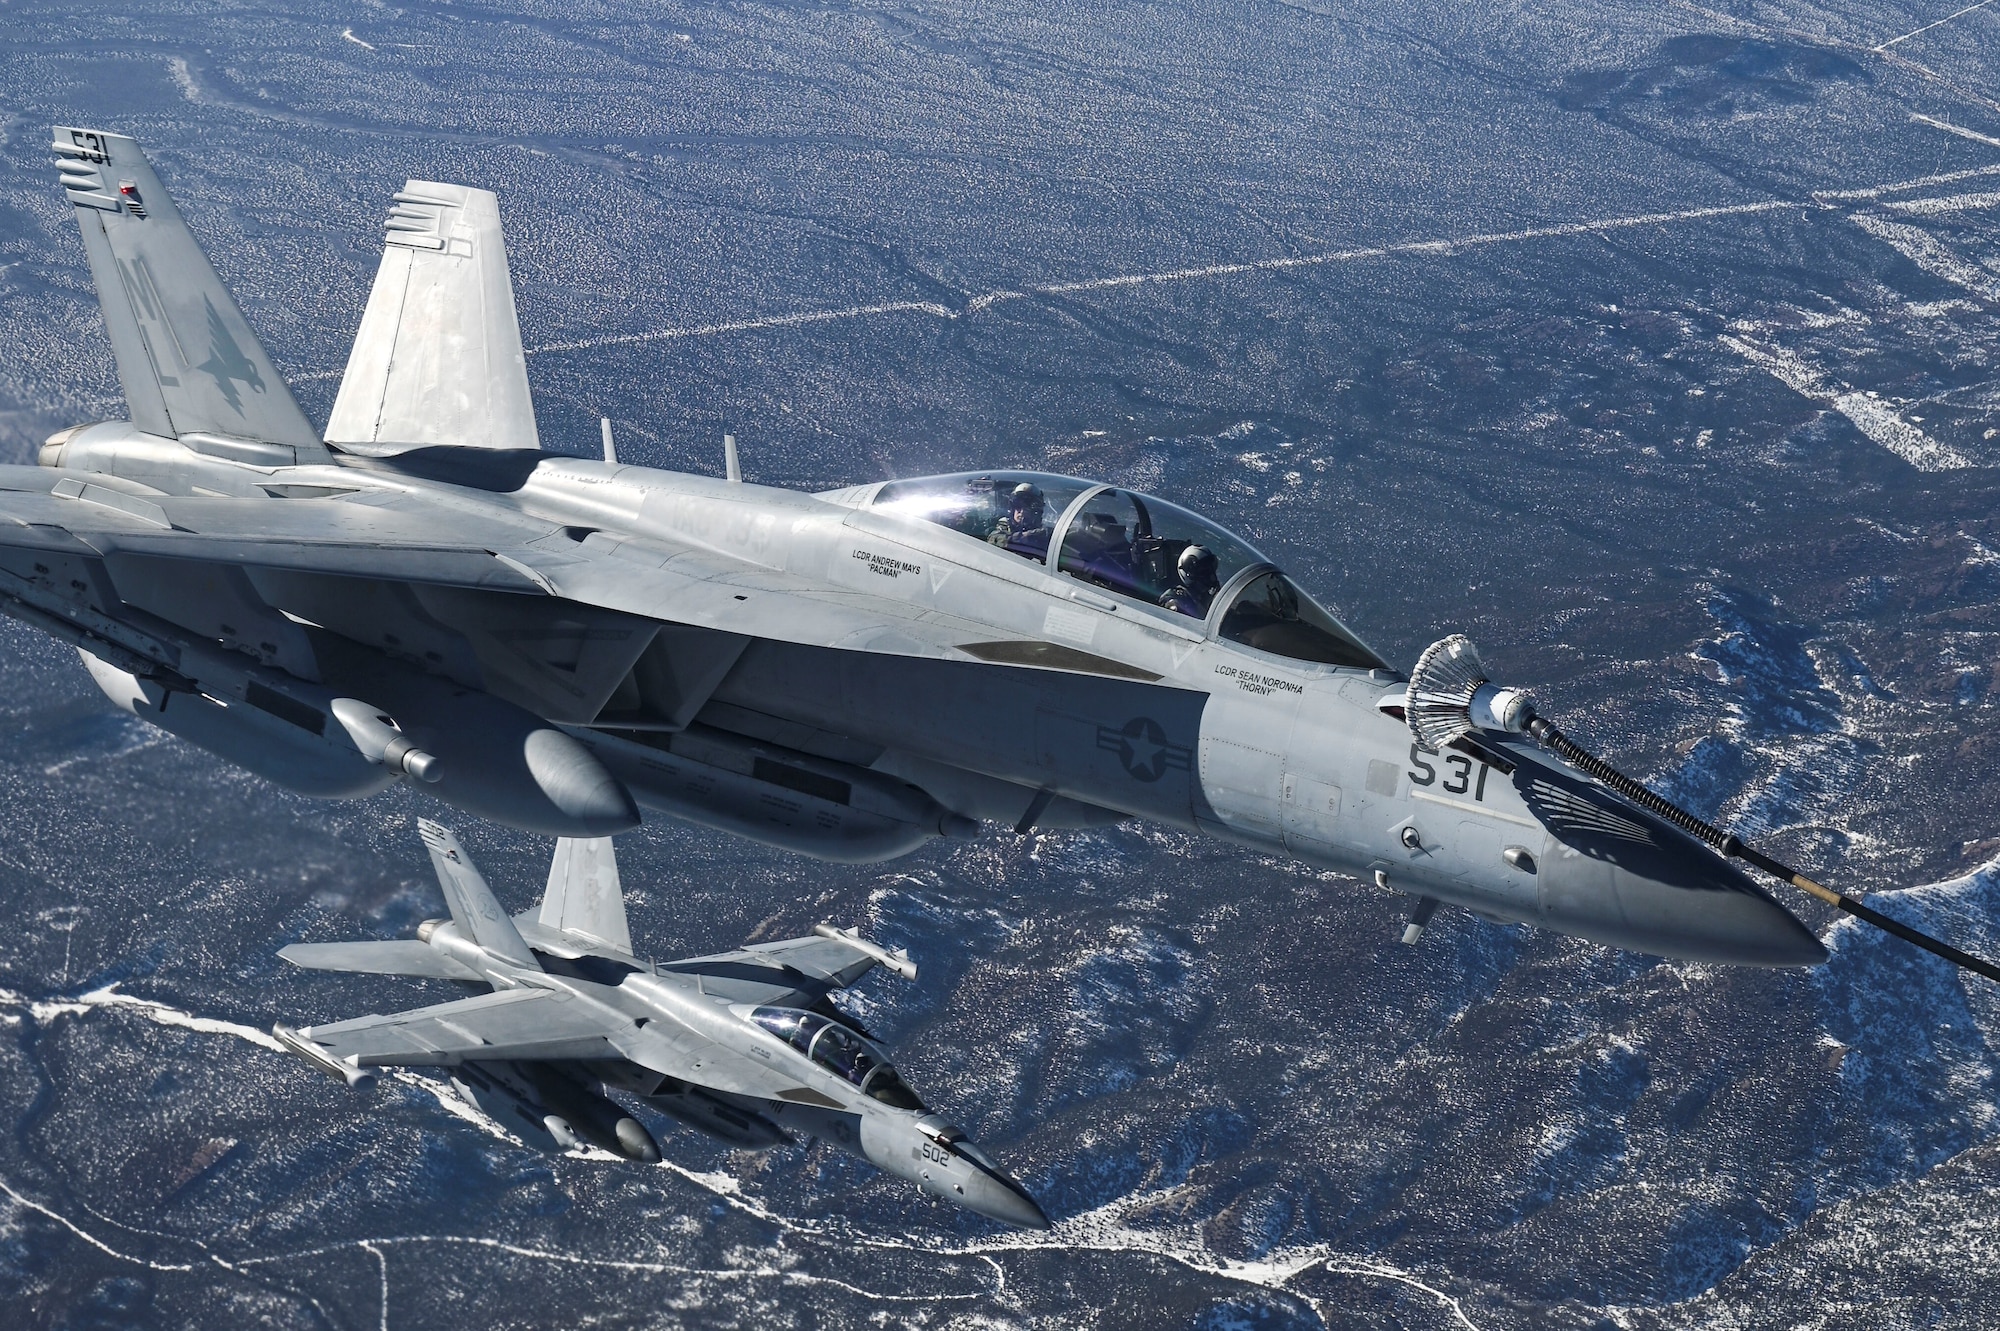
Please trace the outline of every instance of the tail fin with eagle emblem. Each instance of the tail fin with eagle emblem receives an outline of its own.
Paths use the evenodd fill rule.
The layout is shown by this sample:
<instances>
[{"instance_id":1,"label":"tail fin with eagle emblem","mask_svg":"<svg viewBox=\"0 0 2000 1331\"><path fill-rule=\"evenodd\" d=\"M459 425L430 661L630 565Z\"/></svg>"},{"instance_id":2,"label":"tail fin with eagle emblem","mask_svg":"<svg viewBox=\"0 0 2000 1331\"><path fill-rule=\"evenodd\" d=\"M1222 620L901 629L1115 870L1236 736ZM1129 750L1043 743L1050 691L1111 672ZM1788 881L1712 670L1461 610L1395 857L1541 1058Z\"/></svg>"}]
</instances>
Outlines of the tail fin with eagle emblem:
<instances>
[{"instance_id":1,"label":"tail fin with eagle emblem","mask_svg":"<svg viewBox=\"0 0 2000 1331\"><path fill-rule=\"evenodd\" d=\"M206 435L205 448L226 450L233 441L289 447L298 463L328 460L327 451L133 138L77 127L55 127L53 147L62 184L76 214L132 422L142 431L169 438Z\"/></svg>"}]
</instances>

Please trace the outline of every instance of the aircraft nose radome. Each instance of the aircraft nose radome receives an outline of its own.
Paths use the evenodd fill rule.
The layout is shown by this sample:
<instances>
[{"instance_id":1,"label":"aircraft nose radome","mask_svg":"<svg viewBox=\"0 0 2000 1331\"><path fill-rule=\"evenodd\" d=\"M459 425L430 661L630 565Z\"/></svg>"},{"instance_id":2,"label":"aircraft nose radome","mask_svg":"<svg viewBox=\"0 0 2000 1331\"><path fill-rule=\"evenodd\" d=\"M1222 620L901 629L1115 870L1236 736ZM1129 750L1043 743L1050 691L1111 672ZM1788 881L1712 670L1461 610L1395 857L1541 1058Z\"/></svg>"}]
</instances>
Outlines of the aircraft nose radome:
<instances>
[{"instance_id":1,"label":"aircraft nose radome","mask_svg":"<svg viewBox=\"0 0 2000 1331\"><path fill-rule=\"evenodd\" d=\"M1539 857L1538 886L1542 916L1551 926L1611 946L1692 961L1761 966L1816 965L1828 959L1825 948L1796 918L1730 862L1686 834L1562 768L1524 764L1514 779L1528 806L1550 835L1545 854Z\"/></svg>"},{"instance_id":2,"label":"aircraft nose radome","mask_svg":"<svg viewBox=\"0 0 2000 1331\"><path fill-rule=\"evenodd\" d=\"M1654 853L1627 865L1614 864L1565 845L1556 845L1539 866L1544 909L1550 922L1596 941L1636 951L1693 961L1771 967L1821 964L1827 960L1827 950L1799 920L1727 862L1689 840L1680 845L1658 847Z\"/></svg>"},{"instance_id":3,"label":"aircraft nose radome","mask_svg":"<svg viewBox=\"0 0 2000 1331\"><path fill-rule=\"evenodd\" d=\"M1691 959L1770 967L1821 965L1829 959L1825 946L1793 914L1753 886L1750 890L1712 893L1695 907L1698 927L1686 930L1686 954Z\"/></svg>"},{"instance_id":4,"label":"aircraft nose radome","mask_svg":"<svg viewBox=\"0 0 2000 1331\"><path fill-rule=\"evenodd\" d=\"M958 1156L973 1166L962 1198L964 1205L978 1213L1021 1228L1044 1230L1050 1228L1050 1223L1038 1203L981 1151L968 1142L960 1141L952 1148Z\"/></svg>"},{"instance_id":5,"label":"aircraft nose radome","mask_svg":"<svg viewBox=\"0 0 2000 1331\"><path fill-rule=\"evenodd\" d=\"M979 1213L1019 1228L1045 1230L1050 1229L1050 1222L1038 1204L1019 1186L1004 1178L993 1175L976 1176L976 1185L968 1189L967 1205Z\"/></svg>"}]
</instances>

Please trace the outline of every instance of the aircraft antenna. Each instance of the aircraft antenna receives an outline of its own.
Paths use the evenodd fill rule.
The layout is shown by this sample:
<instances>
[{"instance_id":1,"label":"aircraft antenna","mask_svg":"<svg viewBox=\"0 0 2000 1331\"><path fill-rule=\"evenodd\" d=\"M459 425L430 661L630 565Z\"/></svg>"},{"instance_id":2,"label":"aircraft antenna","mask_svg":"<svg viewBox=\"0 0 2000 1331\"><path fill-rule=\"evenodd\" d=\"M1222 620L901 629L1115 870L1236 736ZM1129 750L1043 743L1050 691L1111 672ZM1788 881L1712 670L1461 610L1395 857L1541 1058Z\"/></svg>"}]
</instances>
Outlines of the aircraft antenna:
<instances>
[{"instance_id":1,"label":"aircraft antenna","mask_svg":"<svg viewBox=\"0 0 2000 1331\"><path fill-rule=\"evenodd\" d=\"M608 463L616 465L618 461L613 437L611 420L608 416L600 417L602 447L604 460Z\"/></svg>"},{"instance_id":2,"label":"aircraft antenna","mask_svg":"<svg viewBox=\"0 0 2000 1331\"><path fill-rule=\"evenodd\" d=\"M741 483L742 477L735 435L726 432L723 437L725 457L725 477L727 481Z\"/></svg>"},{"instance_id":3,"label":"aircraft antenna","mask_svg":"<svg viewBox=\"0 0 2000 1331\"><path fill-rule=\"evenodd\" d=\"M1475 646L1463 635L1452 635L1426 648L1412 671L1406 694L1405 718L1417 743L1433 753L1478 731L1521 734L1625 798L1693 836L1726 857L1738 858L1842 911L1958 966L2000 983L2000 968L1876 911L1855 897L1827 888L1662 797L1587 750L1537 714L1532 697L1520 690L1494 685L1487 677Z\"/></svg>"}]
</instances>

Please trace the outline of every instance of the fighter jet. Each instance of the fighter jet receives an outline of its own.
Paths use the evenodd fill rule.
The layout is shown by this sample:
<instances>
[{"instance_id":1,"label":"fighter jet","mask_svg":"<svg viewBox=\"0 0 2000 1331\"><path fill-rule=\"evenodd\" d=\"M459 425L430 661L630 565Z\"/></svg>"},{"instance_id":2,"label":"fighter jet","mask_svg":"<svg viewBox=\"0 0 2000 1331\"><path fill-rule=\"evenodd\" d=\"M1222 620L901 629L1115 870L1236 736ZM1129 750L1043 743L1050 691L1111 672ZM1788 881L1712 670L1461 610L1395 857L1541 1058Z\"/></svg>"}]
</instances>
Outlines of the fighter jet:
<instances>
[{"instance_id":1,"label":"fighter jet","mask_svg":"<svg viewBox=\"0 0 2000 1331\"><path fill-rule=\"evenodd\" d=\"M419 1009L299 1029L274 1025L273 1036L312 1067L352 1086L368 1086L387 1065L448 1068L458 1094L528 1144L553 1152L589 1144L636 1161L658 1162L661 1152L646 1128L603 1092L615 1087L681 1122L735 1146L760 1150L788 1141L788 1129L808 1134L917 1184L923 1191L1014 1226L1047 1228L1038 1204L957 1128L926 1108L876 1043L828 1001L878 965L913 980L917 969L907 956L826 924L809 937L753 945L725 954L667 963L639 959L631 942L611 840L559 840L540 908L509 918L454 833L434 822L419 823L451 915L423 923L415 940L294 944L279 956L303 968L463 981L488 987L488 993Z\"/></svg>"},{"instance_id":2,"label":"fighter jet","mask_svg":"<svg viewBox=\"0 0 2000 1331\"><path fill-rule=\"evenodd\" d=\"M448 805L551 836L605 836L654 812L830 861L875 862L994 824L1022 833L1146 819L1358 876L1412 898L1411 939L1439 902L1651 954L1753 965L1817 964L1826 951L1789 912L1694 837L1500 727L1428 744L1404 725L1406 678L1247 541L1175 503L1116 484L1003 469L883 481L813 494L744 483L731 448L721 478L620 464L607 432L602 460L540 450L495 196L466 186L411 180L393 196L380 267L325 431L311 427L131 138L61 127L53 146L99 295L130 419L79 425L50 437L36 467L0 467L0 608L76 646L96 683L123 709L295 792L352 799L408 778Z\"/></svg>"}]
</instances>

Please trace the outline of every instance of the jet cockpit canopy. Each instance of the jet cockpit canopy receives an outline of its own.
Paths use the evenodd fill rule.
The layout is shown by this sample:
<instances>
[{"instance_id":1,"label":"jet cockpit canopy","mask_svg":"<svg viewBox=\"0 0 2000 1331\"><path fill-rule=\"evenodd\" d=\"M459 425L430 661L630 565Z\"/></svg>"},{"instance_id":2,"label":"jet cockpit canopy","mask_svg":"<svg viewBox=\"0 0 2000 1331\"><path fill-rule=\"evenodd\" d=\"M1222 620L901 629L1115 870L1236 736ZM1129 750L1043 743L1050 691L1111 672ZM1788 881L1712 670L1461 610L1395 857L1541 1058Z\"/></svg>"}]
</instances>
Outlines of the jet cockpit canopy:
<instances>
[{"instance_id":1,"label":"jet cockpit canopy","mask_svg":"<svg viewBox=\"0 0 2000 1331\"><path fill-rule=\"evenodd\" d=\"M817 1064L859 1087L863 1093L894 1108L923 1111L925 1106L895 1070L884 1051L853 1030L815 1011L766 1006L752 1010L750 1019Z\"/></svg>"},{"instance_id":2,"label":"jet cockpit canopy","mask_svg":"<svg viewBox=\"0 0 2000 1331\"><path fill-rule=\"evenodd\" d=\"M1203 622L1214 636L1295 660L1368 669L1386 668L1386 663L1246 541L1216 524L1157 497L1075 478L1034 472L994 471L888 481L874 495L873 509L925 519L1046 566L1053 548L1055 570L1137 602Z\"/></svg>"}]
</instances>

